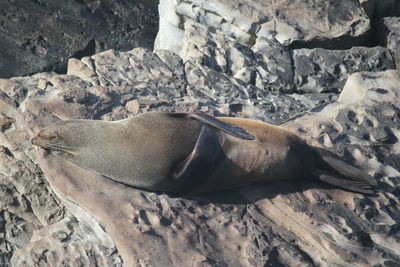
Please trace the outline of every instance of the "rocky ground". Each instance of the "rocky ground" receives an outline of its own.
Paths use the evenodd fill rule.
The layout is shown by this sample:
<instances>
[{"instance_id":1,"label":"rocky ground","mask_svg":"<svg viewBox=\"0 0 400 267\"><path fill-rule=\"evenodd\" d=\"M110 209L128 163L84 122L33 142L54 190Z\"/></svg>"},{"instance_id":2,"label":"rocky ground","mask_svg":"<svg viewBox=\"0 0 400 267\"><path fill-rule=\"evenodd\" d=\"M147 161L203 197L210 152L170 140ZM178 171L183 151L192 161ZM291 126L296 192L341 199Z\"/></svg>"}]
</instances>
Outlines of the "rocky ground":
<instances>
[{"instance_id":1,"label":"rocky ground","mask_svg":"<svg viewBox=\"0 0 400 267\"><path fill-rule=\"evenodd\" d=\"M68 61L67 74L45 72L26 77L16 77L0 81L0 265L25 266L61 265L134 266L396 266L400 260L399 196L400 174L400 27L400 1L347 0L335 1L174 1L160 0L160 27L155 44L155 52L140 47L129 51L110 50ZM54 157L45 158L28 141L40 128L60 119L83 118L109 120L117 120L147 111L193 111L257 119L281 125L301 136L308 142L331 150L375 177L379 182L378 193L368 196L347 192L316 182L308 181L250 185L243 188L197 196L179 197L142 191L119 184L89 171L77 176L77 167ZM88 5L104 5L107 1L83 1ZM128 7L121 4L121 10L128 12Z\"/></svg>"},{"instance_id":2,"label":"rocky ground","mask_svg":"<svg viewBox=\"0 0 400 267\"><path fill-rule=\"evenodd\" d=\"M67 62L70 57L80 58L113 48L118 50L127 51L139 46L152 49L157 29L158 21L157 0L140 1L120 0L116 1L104 0L99 1L89 0L66 1L60 0L36 0L32 1L16 0L0 1L0 78L7 78L15 76L28 75L45 71L55 71L59 73L65 73L67 68Z\"/></svg>"}]
</instances>

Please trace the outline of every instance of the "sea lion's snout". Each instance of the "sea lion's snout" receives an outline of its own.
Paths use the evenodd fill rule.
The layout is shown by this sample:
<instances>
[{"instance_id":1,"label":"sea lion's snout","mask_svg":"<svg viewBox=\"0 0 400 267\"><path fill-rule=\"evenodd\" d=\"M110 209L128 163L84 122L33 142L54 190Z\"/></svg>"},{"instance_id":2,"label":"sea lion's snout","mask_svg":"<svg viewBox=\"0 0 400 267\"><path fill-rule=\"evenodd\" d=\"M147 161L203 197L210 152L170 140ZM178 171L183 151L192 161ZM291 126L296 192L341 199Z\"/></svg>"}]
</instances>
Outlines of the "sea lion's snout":
<instances>
[{"instance_id":1,"label":"sea lion's snout","mask_svg":"<svg viewBox=\"0 0 400 267\"><path fill-rule=\"evenodd\" d=\"M52 134L48 134L46 133L42 130L35 136L31 139L31 143L34 145L44 148L46 148L47 144L52 140L56 138L56 135Z\"/></svg>"}]
</instances>

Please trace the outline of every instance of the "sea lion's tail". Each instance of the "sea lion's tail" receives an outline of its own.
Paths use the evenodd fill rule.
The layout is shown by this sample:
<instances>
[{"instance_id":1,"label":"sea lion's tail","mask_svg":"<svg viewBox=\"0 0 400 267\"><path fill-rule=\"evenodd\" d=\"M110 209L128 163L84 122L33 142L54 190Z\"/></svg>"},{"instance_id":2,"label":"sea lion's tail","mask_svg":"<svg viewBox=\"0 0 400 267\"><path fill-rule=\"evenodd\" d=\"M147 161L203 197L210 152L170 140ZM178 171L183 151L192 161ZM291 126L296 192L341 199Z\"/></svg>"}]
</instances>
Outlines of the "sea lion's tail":
<instances>
[{"instance_id":1,"label":"sea lion's tail","mask_svg":"<svg viewBox=\"0 0 400 267\"><path fill-rule=\"evenodd\" d=\"M313 171L313 175L318 179L326 183L348 190L361 193L368 194L373 194L374 192L373 187L377 186L377 181L372 177L366 173L340 159L338 156L326 150L316 147L312 147L318 155L317 159L318 158L315 170Z\"/></svg>"}]
</instances>

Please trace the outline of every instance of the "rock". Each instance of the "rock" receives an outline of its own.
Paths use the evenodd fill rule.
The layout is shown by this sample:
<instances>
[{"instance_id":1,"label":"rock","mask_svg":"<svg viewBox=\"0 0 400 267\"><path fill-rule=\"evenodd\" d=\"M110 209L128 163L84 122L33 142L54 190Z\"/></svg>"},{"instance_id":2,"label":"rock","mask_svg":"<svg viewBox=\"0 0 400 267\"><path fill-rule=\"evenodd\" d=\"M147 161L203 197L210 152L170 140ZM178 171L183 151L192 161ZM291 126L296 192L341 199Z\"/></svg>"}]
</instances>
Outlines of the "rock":
<instances>
[{"instance_id":1,"label":"rock","mask_svg":"<svg viewBox=\"0 0 400 267\"><path fill-rule=\"evenodd\" d=\"M65 214L63 206L55 196L49 187L39 168L34 164L26 152L23 152L24 147L29 147L29 137L31 133L27 132L27 128L24 120L24 114L16 109L23 100L28 94L27 88L19 83L5 80L1 88L10 94L7 95L3 90L0 96L0 112L2 119L2 129L0 132L0 192L0 202L1 216L0 221L2 226L3 232L0 242L0 249L1 253L0 264L6 266L10 263L10 259L19 248L29 243L32 235L35 231L43 227L54 223L62 219ZM19 88L24 88L24 97L21 97ZM28 82L24 85L28 86Z\"/></svg>"},{"instance_id":2,"label":"rock","mask_svg":"<svg viewBox=\"0 0 400 267\"><path fill-rule=\"evenodd\" d=\"M385 0L377 1L375 0L374 14L377 18L393 16L400 16L400 2L397 0Z\"/></svg>"},{"instance_id":3,"label":"rock","mask_svg":"<svg viewBox=\"0 0 400 267\"><path fill-rule=\"evenodd\" d=\"M210 31L207 27L189 20L184 23L184 36L180 53L184 61L190 60L219 72L230 76L247 84L251 84L261 89L285 92L317 93L324 92L340 92L348 75L358 71L383 70L395 68L395 64L389 50L381 47L356 47L346 50L328 50L323 48L307 49L291 49L281 44L272 36L258 37L254 45L250 47L242 44L234 38L226 35L221 31Z\"/></svg>"},{"instance_id":4,"label":"rock","mask_svg":"<svg viewBox=\"0 0 400 267\"><path fill-rule=\"evenodd\" d=\"M400 16L400 2L397 0L358 0L358 1L367 14L372 20L376 20L384 17L395 16Z\"/></svg>"},{"instance_id":5,"label":"rock","mask_svg":"<svg viewBox=\"0 0 400 267\"><path fill-rule=\"evenodd\" d=\"M68 75L46 73L0 81L0 113L13 124L0 133L1 153L0 182L4 185L1 196L2 224L7 226L1 249L4 262L15 265L53 264L57 260L68 262L95 263L100 266L141 265L157 266L214 265L246 266L271 265L340 265L395 264L400 256L397 251L399 233L396 221L400 220L395 208L399 203L399 138L400 108L398 87L400 76L399 71L353 73L336 103L333 94L285 95L279 92L266 91L190 60L184 63L174 54L165 50L154 53L145 49L137 48L127 52L108 51L72 62ZM37 157L35 149L29 144L29 138L42 127L59 119L86 118L113 120L125 118L144 111L200 111L215 115L233 115L280 123L296 115L283 126L307 139L310 143L331 149L377 178L381 192L374 196L365 196L344 191L310 181L254 185L230 191L212 193L191 198L171 196L137 190L104 178L90 171L80 169L55 157ZM51 193L44 176L58 197ZM35 165L39 160L44 173ZM27 229L19 232L13 229Z\"/></svg>"},{"instance_id":6,"label":"rock","mask_svg":"<svg viewBox=\"0 0 400 267\"><path fill-rule=\"evenodd\" d=\"M29 4L16 1L2 3L0 51L5 59L0 61L0 70L6 77L46 70L64 70L68 58L67 75L48 72L0 80L0 227L0 266L23 266L62 265L133 266L365 266L395 266L400 260L399 202L400 174L400 72L393 70L398 60L398 18L384 18L376 29L375 20L399 11L397 0L283 1L190 1L160 0L160 27L153 52L147 49L152 47L155 1L133 3L122 0L111 3L104 1L78 1L71 3L35 1ZM313 181L256 184L228 191L182 197L141 191L112 181L53 156L40 153L28 141L42 127L59 120L80 118L110 120L122 119L147 111L205 112L212 115L244 117L279 124L302 137L311 144L329 149L376 178L379 182L377 194L369 196L348 192ZM369 37L370 32L383 34L376 37L387 48L376 47ZM107 50L112 47L127 51ZM53 29L62 29L63 35ZM361 44L371 47L355 47Z\"/></svg>"},{"instance_id":7,"label":"rock","mask_svg":"<svg viewBox=\"0 0 400 267\"><path fill-rule=\"evenodd\" d=\"M383 70L396 68L389 49L378 47L355 47L348 50L329 50L321 48L311 49L299 49L291 50L285 47L275 40L259 37L254 45L250 48L243 45L233 39L222 34L209 32L205 27L198 24L185 23L185 35L181 55L184 61L189 60L195 62L199 65L208 67L218 72L226 74L247 84L251 84L261 89L285 92L305 92L309 93L332 92L337 93L341 91L348 75L358 71Z\"/></svg>"},{"instance_id":8,"label":"rock","mask_svg":"<svg viewBox=\"0 0 400 267\"><path fill-rule=\"evenodd\" d=\"M373 20L382 18L383 17L396 16L400 16L400 2L396 0L358 0L358 1L369 17L373 19Z\"/></svg>"},{"instance_id":9,"label":"rock","mask_svg":"<svg viewBox=\"0 0 400 267\"><path fill-rule=\"evenodd\" d=\"M400 71L389 70L384 72L363 72L354 74L350 76L337 102L326 106L322 109L307 114L283 125L310 140L316 145L330 148L337 153L348 157L350 161L362 168L378 179L382 191L375 197L355 198L351 201L337 201L335 197L329 200L332 209L328 221L336 222L330 225L337 229L333 231L325 229L320 232L337 245L330 246L330 248L340 254L342 259L351 259L362 264L373 265L383 261L387 264L394 264L399 254L391 249L392 259L387 258L383 255L366 260L364 252L356 252L357 246L351 248L343 244L336 247L340 242L332 240L342 240L343 235L347 237L352 244L358 243L373 256L383 247L389 247L389 243L397 250L399 243L399 231L394 230L398 216L390 206L398 202L400 169L398 148L400 120L400 91L398 85L400 81ZM336 209L341 205L347 205L347 207L354 207L339 215ZM320 200L315 194L316 206L323 206L326 200ZM363 225L359 228L353 228L356 224ZM373 229L380 233L372 233L369 229ZM369 211L363 215L363 211ZM302 222L302 227L306 227ZM291 213L290 217L295 214Z\"/></svg>"},{"instance_id":10,"label":"rock","mask_svg":"<svg viewBox=\"0 0 400 267\"><path fill-rule=\"evenodd\" d=\"M183 47L182 38L184 30L182 25L195 22L203 25L211 32L221 32L225 35L233 38L245 46L251 46L258 37L264 37L268 39L274 38L284 45L290 45L307 47L311 45L323 47L348 48L357 43L365 42L369 28L369 20L365 12L356 1L346 0L337 1L333 3L324 1L310 2L298 1L250 1L246 0L230 1L225 0L213 1L180 1L160 0L160 23L160 27L155 48L162 49L170 49L178 54Z\"/></svg>"},{"instance_id":11,"label":"rock","mask_svg":"<svg viewBox=\"0 0 400 267\"><path fill-rule=\"evenodd\" d=\"M12 120L5 115L1 114L0 115L0 132L4 132L6 130L10 128L13 122Z\"/></svg>"},{"instance_id":12,"label":"rock","mask_svg":"<svg viewBox=\"0 0 400 267\"><path fill-rule=\"evenodd\" d=\"M392 148L395 155L397 148L393 146L397 141L395 134L390 134L399 122L400 92L398 86L400 79L400 72L395 70L389 70L384 72L364 72L356 73L350 76L346 84L337 101L318 110L307 114L307 117L301 118L285 123L285 126L296 130L295 132L315 141L321 145L335 148L339 152L350 149L364 149L364 153L377 154L368 150L378 149L380 143L385 149ZM364 158L365 163L371 163L376 159ZM375 146L368 146L367 144L372 142ZM389 137L393 139L392 141L384 140ZM398 169L395 165L393 168Z\"/></svg>"},{"instance_id":13,"label":"rock","mask_svg":"<svg viewBox=\"0 0 400 267\"><path fill-rule=\"evenodd\" d=\"M293 92L293 78L292 57L289 50L273 39L258 38L256 44L251 49L241 44L234 39L220 33L213 33L208 31L205 27L195 23L186 23L183 46L180 54L184 61L190 60L219 72L229 75L245 83L254 85L263 89L289 92Z\"/></svg>"},{"instance_id":14,"label":"rock","mask_svg":"<svg viewBox=\"0 0 400 267\"><path fill-rule=\"evenodd\" d=\"M368 16L369 18L373 18L372 17L374 13L376 4L376 0L358 0L358 1L365 12Z\"/></svg>"},{"instance_id":15,"label":"rock","mask_svg":"<svg viewBox=\"0 0 400 267\"><path fill-rule=\"evenodd\" d=\"M125 106L128 112L137 113L141 113L139 108L141 107L141 106L139 102L140 101L135 100L131 100L127 102Z\"/></svg>"},{"instance_id":16,"label":"rock","mask_svg":"<svg viewBox=\"0 0 400 267\"><path fill-rule=\"evenodd\" d=\"M87 266L91 265L102 266L123 266L122 260L118 254L112 240L101 230L100 236L93 228L100 228L96 221L93 220L89 222L82 220L78 220L74 217L69 216L56 223L35 232L32 237L30 244L19 250L14 254L10 264L13 266L55 266L61 263L65 265L82 265Z\"/></svg>"},{"instance_id":17,"label":"rock","mask_svg":"<svg viewBox=\"0 0 400 267\"><path fill-rule=\"evenodd\" d=\"M164 0L160 0L158 5L159 17L159 28L154 44L154 50L163 49L168 50L174 52L178 54L181 49L182 45L182 41L184 33L182 29L179 27L180 19L175 10L176 5L176 1Z\"/></svg>"},{"instance_id":18,"label":"rock","mask_svg":"<svg viewBox=\"0 0 400 267\"><path fill-rule=\"evenodd\" d=\"M322 102L309 96L304 97L309 101L300 101L296 99L297 95L285 95L281 93L265 91L251 85L246 85L228 76L201 66L193 62L185 62L185 68L186 78L188 82L186 89L189 95L194 103L198 103L195 109L183 110L186 111L193 111L198 110L220 116L228 114L231 116L237 116L251 118L255 118L273 123L278 123L286 120L294 115L319 105L322 103L331 101L328 94L324 96Z\"/></svg>"},{"instance_id":19,"label":"rock","mask_svg":"<svg viewBox=\"0 0 400 267\"><path fill-rule=\"evenodd\" d=\"M388 17L382 19L378 27L379 39L382 45L390 49L391 53L393 56L395 62L398 69L400 68L400 18L392 17Z\"/></svg>"},{"instance_id":20,"label":"rock","mask_svg":"<svg viewBox=\"0 0 400 267\"><path fill-rule=\"evenodd\" d=\"M266 39L262 37L258 37L252 49L256 53L257 61L257 66L256 87L263 88L269 90L278 90L284 92L291 92L295 89L294 84L294 73L292 53L288 48L282 45L274 39Z\"/></svg>"},{"instance_id":21,"label":"rock","mask_svg":"<svg viewBox=\"0 0 400 267\"><path fill-rule=\"evenodd\" d=\"M395 68L394 62L389 50L381 47L366 48L364 47L355 47L349 50L328 50L319 48L315 49L298 49L293 51L293 56L295 73L294 80L296 90L302 92L340 92L348 76L354 72L365 71L374 71L391 69Z\"/></svg>"},{"instance_id":22,"label":"rock","mask_svg":"<svg viewBox=\"0 0 400 267\"><path fill-rule=\"evenodd\" d=\"M80 60L70 60L68 74L42 73L29 77L22 77L7 79L0 79L0 111L1 117L0 146L0 202L1 212L0 221L5 233L0 241L1 263L8 264L11 259L14 266L52 264L57 260L75 262L98 262L99 266L119 265L119 254L115 253L115 247L107 233L101 233L101 227L92 221L86 211L79 209L68 200L62 201L54 194L40 170L32 160L36 160L35 152L28 139L41 128L60 119L82 118L111 120L122 119L141 112L152 111L200 111L216 115L230 115L263 119L272 122L281 122L296 114L336 99L321 94L313 96L285 95L278 92L268 92L242 82L189 60L185 63L175 54L165 50L159 50L155 53L143 48L137 48L127 52L106 51Z\"/></svg>"},{"instance_id":23,"label":"rock","mask_svg":"<svg viewBox=\"0 0 400 267\"><path fill-rule=\"evenodd\" d=\"M72 57L79 58L97 53L112 48L120 50L129 50L138 46L152 48L157 29L157 23L158 17L156 7L157 1L139 1L134 2L125 0L113 1L74 1L70 2L60 1L36 1L30 2L18 1L1 1L0 8L3 12L0 19L0 77L6 78L31 74L39 72L52 70L65 73L68 58Z\"/></svg>"}]
</instances>

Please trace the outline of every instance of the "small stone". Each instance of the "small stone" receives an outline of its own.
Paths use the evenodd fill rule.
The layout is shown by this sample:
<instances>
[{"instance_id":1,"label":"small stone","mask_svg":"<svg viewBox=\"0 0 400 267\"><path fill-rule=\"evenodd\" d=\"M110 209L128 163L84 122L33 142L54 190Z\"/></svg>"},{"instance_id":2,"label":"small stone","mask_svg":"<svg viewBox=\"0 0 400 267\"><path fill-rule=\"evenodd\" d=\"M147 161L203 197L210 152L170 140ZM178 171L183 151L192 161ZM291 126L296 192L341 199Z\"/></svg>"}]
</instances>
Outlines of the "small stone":
<instances>
[{"instance_id":1,"label":"small stone","mask_svg":"<svg viewBox=\"0 0 400 267\"><path fill-rule=\"evenodd\" d=\"M40 79L38 80L38 84L37 86L39 89L46 90L46 89L48 86L52 86L52 83L51 82L44 79Z\"/></svg>"},{"instance_id":2,"label":"small stone","mask_svg":"<svg viewBox=\"0 0 400 267\"><path fill-rule=\"evenodd\" d=\"M138 101L136 100L131 100L126 103L125 107L129 112L138 113L139 113L140 109L140 105Z\"/></svg>"},{"instance_id":3,"label":"small stone","mask_svg":"<svg viewBox=\"0 0 400 267\"><path fill-rule=\"evenodd\" d=\"M0 132L4 132L6 130L10 128L14 121L10 118L8 117L4 114L0 113Z\"/></svg>"}]
</instances>

